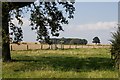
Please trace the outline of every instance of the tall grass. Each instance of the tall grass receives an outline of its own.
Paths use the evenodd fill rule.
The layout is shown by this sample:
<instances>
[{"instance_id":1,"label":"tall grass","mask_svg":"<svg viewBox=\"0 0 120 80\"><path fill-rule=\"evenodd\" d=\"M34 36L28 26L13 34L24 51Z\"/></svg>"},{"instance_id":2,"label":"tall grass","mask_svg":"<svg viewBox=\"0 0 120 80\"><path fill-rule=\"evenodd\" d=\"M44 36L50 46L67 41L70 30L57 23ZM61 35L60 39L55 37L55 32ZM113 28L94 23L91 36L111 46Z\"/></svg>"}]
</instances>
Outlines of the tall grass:
<instances>
[{"instance_id":1,"label":"tall grass","mask_svg":"<svg viewBox=\"0 0 120 80\"><path fill-rule=\"evenodd\" d=\"M117 72L114 68L114 63L110 58L110 56L109 49L68 49L66 50L43 50L25 51L12 51L12 54L13 62L7 63L4 62L3 65L3 75L1 75L5 78L42 78L116 78L118 77Z\"/></svg>"}]
</instances>

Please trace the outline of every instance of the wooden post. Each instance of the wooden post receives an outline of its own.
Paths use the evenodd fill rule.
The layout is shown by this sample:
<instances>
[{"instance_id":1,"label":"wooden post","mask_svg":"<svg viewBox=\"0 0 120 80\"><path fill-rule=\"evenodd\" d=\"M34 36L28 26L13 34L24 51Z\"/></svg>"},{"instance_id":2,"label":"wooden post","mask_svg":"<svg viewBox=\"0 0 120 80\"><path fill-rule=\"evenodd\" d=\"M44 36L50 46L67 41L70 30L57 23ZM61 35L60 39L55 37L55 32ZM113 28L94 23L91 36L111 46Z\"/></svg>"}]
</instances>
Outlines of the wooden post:
<instances>
[{"instance_id":1,"label":"wooden post","mask_svg":"<svg viewBox=\"0 0 120 80\"><path fill-rule=\"evenodd\" d=\"M55 51L57 48L57 44L55 42Z\"/></svg>"},{"instance_id":2,"label":"wooden post","mask_svg":"<svg viewBox=\"0 0 120 80\"><path fill-rule=\"evenodd\" d=\"M27 45L27 51L29 48L28 43Z\"/></svg>"},{"instance_id":3,"label":"wooden post","mask_svg":"<svg viewBox=\"0 0 120 80\"><path fill-rule=\"evenodd\" d=\"M41 51L43 48L43 46L41 42Z\"/></svg>"},{"instance_id":4,"label":"wooden post","mask_svg":"<svg viewBox=\"0 0 120 80\"><path fill-rule=\"evenodd\" d=\"M75 46L75 49L77 49L77 43Z\"/></svg>"},{"instance_id":5,"label":"wooden post","mask_svg":"<svg viewBox=\"0 0 120 80\"><path fill-rule=\"evenodd\" d=\"M54 42L55 47L55 51L57 48L57 42L56 38Z\"/></svg>"},{"instance_id":6,"label":"wooden post","mask_svg":"<svg viewBox=\"0 0 120 80\"><path fill-rule=\"evenodd\" d=\"M64 48L64 43L63 45L63 50Z\"/></svg>"},{"instance_id":7,"label":"wooden post","mask_svg":"<svg viewBox=\"0 0 120 80\"><path fill-rule=\"evenodd\" d=\"M50 43L49 45L48 43L49 47L48 49L50 49Z\"/></svg>"},{"instance_id":8,"label":"wooden post","mask_svg":"<svg viewBox=\"0 0 120 80\"><path fill-rule=\"evenodd\" d=\"M61 48L63 51L64 48L64 44L62 42L61 44Z\"/></svg>"},{"instance_id":9,"label":"wooden post","mask_svg":"<svg viewBox=\"0 0 120 80\"><path fill-rule=\"evenodd\" d=\"M61 50L62 48L62 42L61 44Z\"/></svg>"},{"instance_id":10,"label":"wooden post","mask_svg":"<svg viewBox=\"0 0 120 80\"><path fill-rule=\"evenodd\" d=\"M53 47L53 44L51 44L50 47L51 51Z\"/></svg>"},{"instance_id":11,"label":"wooden post","mask_svg":"<svg viewBox=\"0 0 120 80\"><path fill-rule=\"evenodd\" d=\"M11 47L11 52L13 49L12 48L12 44Z\"/></svg>"},{"instance_id":12,"label":"wooden post","mask_svg":"<svg viewBox=\"0 0 120 80\"><path fill-rule=\"evenodd\" d=\"M104 45L101 46L104 48Z\"/></svg>"},{"instance_id":13,"label":"wooden post","mask_svg":"<svg viewBox=\"0 0 120 80\"><path fill-rule=\"evenodd\" d=\"M69 46L70 50L71 48L71 43Z\"/></svg>"},{"instance_id":14,"label":"wooden post","mask_svg":"<svg viewBox=\"0 0 120 80\"><path fill-rule=\"evenodd\" d=\"M52 44L49 45L50 49L52 49Z\"/></svg>"}]
</instances>

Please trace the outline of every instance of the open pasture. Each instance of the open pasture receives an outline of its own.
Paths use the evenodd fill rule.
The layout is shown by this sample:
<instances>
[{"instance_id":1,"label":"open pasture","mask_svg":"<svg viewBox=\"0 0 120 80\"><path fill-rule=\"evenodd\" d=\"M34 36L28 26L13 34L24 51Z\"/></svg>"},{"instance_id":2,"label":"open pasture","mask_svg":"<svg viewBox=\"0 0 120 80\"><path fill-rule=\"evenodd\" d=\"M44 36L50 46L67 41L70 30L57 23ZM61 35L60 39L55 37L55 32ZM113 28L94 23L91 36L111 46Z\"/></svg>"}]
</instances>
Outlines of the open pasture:
<instances>
[{"instance_id":1,"label":"open pasture","mask_svg":"<svg viewBox=\"0 0 120 80\"><path fill-rule=\"evenodd\" d=\"M20 51L11 51L12 55L13 62L11 62L7 63L3 62L3 75L2 73L3 78L116 78L118 77L118 73L115 69L113 65L114 65L114 63L110 58L110 53L108 48L96 48L98 49L92 48L83 48L81 49L74 49L56 50L38 50Z\"/></svg>"}]
</instances>

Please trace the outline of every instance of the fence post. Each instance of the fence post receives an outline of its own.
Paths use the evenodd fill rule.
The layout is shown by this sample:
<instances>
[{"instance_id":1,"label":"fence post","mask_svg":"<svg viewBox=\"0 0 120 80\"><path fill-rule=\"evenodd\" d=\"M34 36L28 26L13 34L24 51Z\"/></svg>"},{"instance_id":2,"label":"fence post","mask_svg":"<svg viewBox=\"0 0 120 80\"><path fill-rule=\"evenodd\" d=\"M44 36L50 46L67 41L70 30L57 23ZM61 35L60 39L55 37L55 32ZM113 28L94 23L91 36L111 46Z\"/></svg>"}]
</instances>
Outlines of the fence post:
<instances>
[{"instance_id":1,"label":"fence post","mask_svg":"<svg viewBox=\"0 0 120 80\"><path fill-rule=\"evenodd\" d=\"M75 44L75 49L77 49L77 44Z\"/></svg>"},{"instance_id":2,"label":"fence post","mask_svg":"<svg viewBox=\"0 0 120 80\"><path fill-rule=\"evenodd\" d=\"M61 44L61 48L63 51L64 47L64 44Z\"/></svg>"},{"instance_id":3,"label":"fence post","mask_svg":"<svg viewBox=\"0 0 120 80\"><path fill-rule=\"evenodd\" d=\"M11 52L13 49L12 48L12 44L11 47Z\"/></svg>"},{"instance_id":4,"label":"fence post","mask_svg":"<svg viewBox=\"0 0 120 80\"><path fill-rule=\"evenodd\" d=\"M50 47L51 51L53 47L53 44L51 44Z\"/></svg>"},{"instance_id":5,"label":"fence post","mask_svg":"<svg viewBox=\"0 0 120 80\"><path fill-rule=\"evenodd\" d=\"M62 48L62 42L61 44L61 50Z\"/></svg>"},{"instance_id":6,"label":"fence post","mask_svg":"<svg viewBox=\"0 0 120 80\"><path fill-rule=\"evenodd\" d=\"M70 50L71 48L71 43L69 46Z\"/></svg>"},{"instance_id":7,"label":"fence post","mask_svg":"<svg viewBox=\"0 0 120 80\"><path fill-rule=\"evenodd\" d=\"M104 45L101 46L104 48Z\"/></svg>"},{"instance_id":8,"label":"fence post","mask_svg":"<svg viewBox=\"0 0 120 80\"><path fill-rule=\"evenodd\" d=\"M57 46L57 43L55 43L54 45L55 47L55 51L58 47Z\"/></svg>"},{"instance_id":9,"label":"fence post","mask_svg":"<svg viewBox=\"0 0 120 80\"><path fill-rule=\"evenodd\" d=\"M43 46L41 42L41 51L43 48Z\"/></svg>"},{"instance_id":10,"label":"fence post","mask_svg":"<svg viewBox=\"0 0 120 80\"><path fill-rule=\"evenodd\" d=\"M50 44L48 44L48 49L50 49Z\"/></svg>"},{"instance_id":11,"label":"fence post","mask_svg":"<svg viewBox=\"0 0 120 80\"><path fill-rule=\"evenodd\" d=\"M29 48L28 43L27 45L27 51Z\"/></svg>"}]
</instances>

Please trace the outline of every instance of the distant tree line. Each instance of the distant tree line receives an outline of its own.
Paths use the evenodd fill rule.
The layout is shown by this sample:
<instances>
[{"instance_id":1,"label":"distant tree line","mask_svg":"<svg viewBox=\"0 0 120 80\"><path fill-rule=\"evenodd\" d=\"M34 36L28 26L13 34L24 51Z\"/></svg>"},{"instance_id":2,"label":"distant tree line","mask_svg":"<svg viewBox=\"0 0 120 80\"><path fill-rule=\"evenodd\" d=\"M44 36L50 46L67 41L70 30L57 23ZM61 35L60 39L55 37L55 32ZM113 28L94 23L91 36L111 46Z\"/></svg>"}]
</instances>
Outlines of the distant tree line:
<instances>
[{"instance_id":1,"label":"distant tree line","mask_svg":"<svg viewBox=\"0 0 120 80\"><path fill-rule=\"evenodd\" d=\"M64 44L68 45L66 44L73 45L77 45L75 44L81 45L85 45L89 42L85 39L73 38L51 38L49 43L47 44ZM45 41L43 41L40 43L45 43Z\"/></svg>"}]
</instances>

